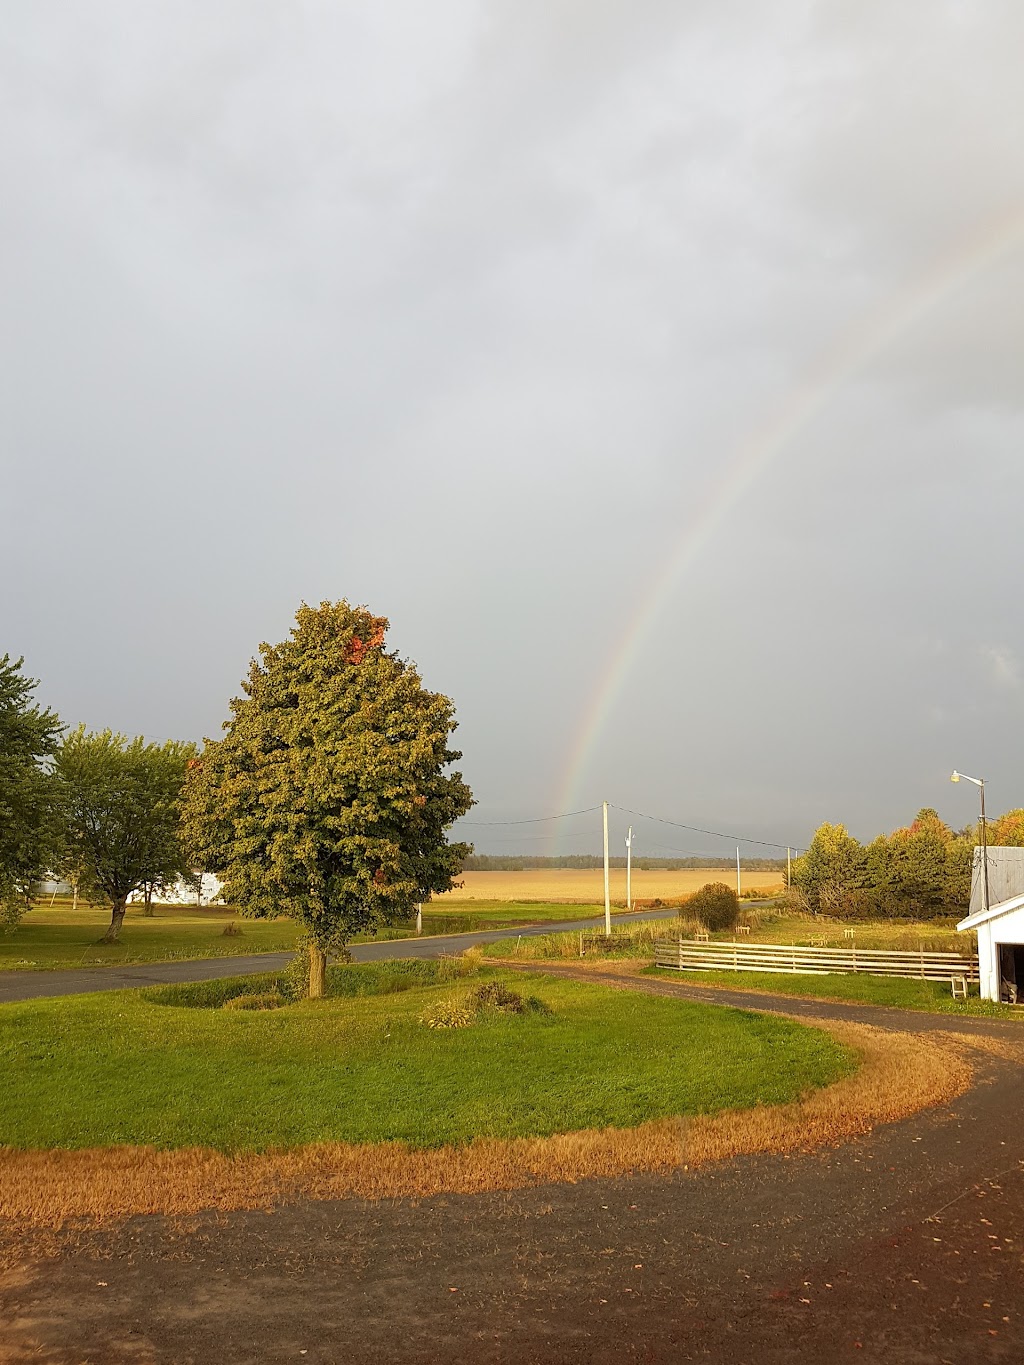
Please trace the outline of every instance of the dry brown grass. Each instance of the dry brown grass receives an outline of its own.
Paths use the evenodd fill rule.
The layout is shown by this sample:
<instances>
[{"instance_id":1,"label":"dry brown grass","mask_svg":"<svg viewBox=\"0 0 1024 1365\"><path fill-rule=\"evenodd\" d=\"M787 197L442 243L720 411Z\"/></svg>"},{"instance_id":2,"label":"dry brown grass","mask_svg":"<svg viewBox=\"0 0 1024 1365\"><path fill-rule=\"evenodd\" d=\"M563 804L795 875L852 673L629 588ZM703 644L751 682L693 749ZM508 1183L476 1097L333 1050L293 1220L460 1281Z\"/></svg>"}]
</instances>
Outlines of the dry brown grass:
<instances>
[{"instance_id":1,"label":"dry brown grass","mask_svg":"<svg viewBox=\"0 0 1024 1365\"><path fill-rule=\"evenodd\" d=\"M145 1147L114 1147L75 1151L0 1151L0 1218L21 1226L58 1227L75 1220L99 1220L135 1214L179 1215L201 1211L267 1208L306 1199L422 1197L442 1193L470 1193L695 1167L741 1154L802 1151L838 1142L951 1099L968 1088L972 1071L960 1048L941 1037L897 1034L849 1023L824 1025L858 1053L862 1064L854 1075L792 1104L705 1117L651 1121L630 1129L588 1130L535 1139L478 1139L463 1147L418 1151L398 1142L372 1145L320 1144L282 1151L231 1156L200 1148L161 1151Z\"/></svg>"},{"instance_id":2,"label":"dry brown grass","mask_svg":"<svg viewBox=\"0 0 1024 1365\"><path fill-rule=\"evenodd\" d=\"M950 1032L945 1035L968 1049L981 1052L1024 1066L1024 1040L1005 1039L985 1034Z\"/></svg>"},{"instance_id":3,"label":"dry brown grass","mask_svg":"<svg viewBox=\"0 0 1024 1365\"><path fill-rule=\"evenodd\" d=\"M460 874L461 888L433 898L430 907L439 911L454 903L474 900L515 902L526 901L596 904L603 902L603 869L557 869L519 871L467 871ZM635 900L672 900L689 895L710 882L722 881L735 886L735 866L720 869L632 870L632 893ZM743 871L742 879L743 888L780 889L780 874L772 871ZM626 875L624 869L611 869L611 893L613 901L625 903Z\"/></svg>"}]
</instances>

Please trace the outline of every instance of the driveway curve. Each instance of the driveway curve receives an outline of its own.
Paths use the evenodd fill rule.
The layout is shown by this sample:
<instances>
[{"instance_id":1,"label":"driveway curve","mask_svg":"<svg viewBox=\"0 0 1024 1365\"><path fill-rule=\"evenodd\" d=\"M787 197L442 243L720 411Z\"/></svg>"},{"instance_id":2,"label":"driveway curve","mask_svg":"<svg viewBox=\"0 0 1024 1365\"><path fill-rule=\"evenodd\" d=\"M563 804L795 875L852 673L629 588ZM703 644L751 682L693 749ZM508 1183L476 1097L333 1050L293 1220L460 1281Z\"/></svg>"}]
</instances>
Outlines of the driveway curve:
<instances>
[{"instance_id":1,"label":"driveway curve","mask_svg":"<svg viewBox=\"0 0 1024 1365\"><path fill-rule=\"evenodd\" d=\"M243 1365L284 1362L435 1365L543 1365L702 1361L718 1365L964 1365L968 1362L1018 1363L1024 1356L1024 1145L1021 1120L1022 1068L1015 1061L979 1053L976 1084L952 1104L876 1130L842 1146L797 1156L752 1156L693 1171L417 1201L299 1203L273 1210L170 1220L154 1216L96 1229L76 1228L39 1243L7 1234L8 1271L0 1291L0 1362L107 1365ZM783 1012L807 1019L851 1018L909 1032L937 1028L1005 1043L1021 1038L1012 1023L813 1002L640 978L612 970L585 974L620 988Z\"/></svg>"}]
</instances>

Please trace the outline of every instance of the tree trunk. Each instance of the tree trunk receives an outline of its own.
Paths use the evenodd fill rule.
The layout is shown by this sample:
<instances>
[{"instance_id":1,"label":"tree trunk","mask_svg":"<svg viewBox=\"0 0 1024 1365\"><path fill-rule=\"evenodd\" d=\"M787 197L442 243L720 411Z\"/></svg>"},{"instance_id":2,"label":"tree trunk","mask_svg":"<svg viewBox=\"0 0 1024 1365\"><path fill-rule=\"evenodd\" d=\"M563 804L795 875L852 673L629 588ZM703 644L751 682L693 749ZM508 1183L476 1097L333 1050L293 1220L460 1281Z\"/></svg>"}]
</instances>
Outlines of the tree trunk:
<instances>
[{"instance_id":1,"label":"tree trunk","mask_svg":"<svg viewBox=\"0 0 1024 1365\"><path fill-rule=\"evenodd\" d=\"M114 943L118 941L125 913L126 903L124 899L113 903L111 923L101 942L106 943Z\"/></svg>"},{"instance_id":2,"label":"tree trunk","mask_svg":"<svg viewBox=\"0 0 1024 1365\"><path fill-rule=\"evenodd\" d=\"M148 884L144 888L144 916L148 917L152 917L154 913L152 903L153 887Z\"/></svg>"},{"instance_id":3,"label":"tree trunk","mask_svg":"<svg viewBox=\"0 0 1024 1365\"><path fill-rule=\"evenodd\" d=\"M309 998L314 999L322 998L324 994L326 957L322 949L312 941L309 945Z\"/></svg>"},{"instance_id":4,"label":"tree trunk","mask_svg":"<svg viewBox=\"0 0 1024 1365\"><path fill-rule=\"evenodd\" d=\"M72 882L73 898L73 911L77 911L79 900L79 884L77 876Z\"/></svg>"}]
</instances>

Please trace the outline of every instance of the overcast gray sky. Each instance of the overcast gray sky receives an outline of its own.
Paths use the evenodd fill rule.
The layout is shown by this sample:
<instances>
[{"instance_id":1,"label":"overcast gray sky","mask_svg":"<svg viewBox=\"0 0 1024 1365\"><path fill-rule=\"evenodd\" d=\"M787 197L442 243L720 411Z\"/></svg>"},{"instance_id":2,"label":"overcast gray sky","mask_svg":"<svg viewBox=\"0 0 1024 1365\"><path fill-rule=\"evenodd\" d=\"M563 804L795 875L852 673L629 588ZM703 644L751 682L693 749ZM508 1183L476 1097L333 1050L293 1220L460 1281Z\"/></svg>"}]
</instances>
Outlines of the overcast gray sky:
<instances>
[{"instance_id":1,"label":"overcast gray sky","mask_svg":"<svg viewBox=\"0 0 1024 1365\"><path fill-rule=\"evenodd\" d=\"M643 0L396 4L12 0L0 49L3 435L2 638L68 722L178 738L215 734L259 641L284 637L298 602L347 597L391 617L391 642L457 703L476 820L514 820L609 801L685 823L800 844L823 818L870 836L934 804L957 826L974 817L974 789L948 785L954 765L987 777L994 810L1024 804L1024 649L1021 602L1024 399L1024 8L1014 0L654 3ZM547 851L544 826L473 828L480 850ZM636 851L715 851L716 841L643 823ZM595 847L594 816L557 826L564 850Z\"/></svg>"}]
</instances>

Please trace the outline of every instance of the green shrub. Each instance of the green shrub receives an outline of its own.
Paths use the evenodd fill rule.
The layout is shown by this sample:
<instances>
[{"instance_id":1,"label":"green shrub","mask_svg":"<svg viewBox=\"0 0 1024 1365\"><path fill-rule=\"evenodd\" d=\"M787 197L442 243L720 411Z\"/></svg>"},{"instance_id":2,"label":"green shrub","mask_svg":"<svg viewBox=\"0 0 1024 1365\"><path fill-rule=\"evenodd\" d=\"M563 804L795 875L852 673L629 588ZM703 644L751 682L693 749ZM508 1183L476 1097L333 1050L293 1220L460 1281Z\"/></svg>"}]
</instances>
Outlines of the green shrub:
<instances>
[{"instance_id":1,"label":"green shrub","mask_svg":"<svg viewBox=\"0 0 1024 1365\"><path fill-rule=\"evenodd\" d=\"M144 990L141 995L150 1002L161 1005L196 1008L219 1008L232 999L241 996L277 992L281 992L281 977L275 973L262 973L249 976L239 976L192 983L183 983Z\"/></svg>"},{"instance_id":2,"label":"green shrub","mask_svg":"<svg viewBox=\"0 0 1024 1365\"><path fill-rule=\"evenodd\" d=\"M467 1027L472 1023L473 1013L462 1000L452 998L437 1002L427 1008L420 1016L421 1022L431 1029L451 1029Z\"/></svg>"},{"instance_id":3,"label":"green shrub","mask_svg":"<svg viewBox=\"0 0 1024 1365\"><path fill-rule=\"evenodd\" d=\"M440 978L438 961L429 959L396 959L362 963L353 963L328 969L325 985L326 994L331 997L358 997L397 993L418 987L436 984Z\"/></svg>"},{"instance_id":4,"label":"green shrub","mask_svg":"<svg viewBox=\"0 0 1024 1365\"><path fill-rule=\"evenodd\" d=\"M225 1001L221 1008L226 1010L245 1011L256 1011L278 1009L290 1002L278 990L264 993L246 994L235 996Z\"/></svg>"},{"instance_id":5,"label":"green shrub","mask_svg":"<svg viewBox=\"0 0 1024 1365\"><path fill-rule=\"evenodd\" d=\"M142 996L156 1004L198 1008L218 1008L237 996L276 993L291 1001L303 998L302 991L308 988L308 956L302 953L296 967L290 966L280 973L265 973L147 989ZM418 987L433 985L444 978L439 961L427 959L397 959L329 967L326 976L326 995L330 997L361 997L396 993ZM475 962L453 959L459 966L459 977L476 970Z\"/></svg>"},{"instance_id":6,"label":"green shrub","mask_svg":"<svg viewBox=\"0 0 1024 1365\"><path fill-rule=\"evenodd\" d=\"M525 1004L522 996L499 981L491 981L481 985L471 992L468 998L468 1005L477 1010L491 1010L508 1014L522 1014L525 1009Z\"/></svg>"},{"instance_id":7,"label":"green shrub","mask_svg":"<svg viewBox=\"0 0 1024 1365\"><path fill-rule=\"evenodd\" d=\"M735 890L722 882L706 884L692 895L686 905L687 914L697 918L709 932L717 932L733 928L737 923L739 916L739 900Z\"/></svg>"},{"instance_id":8,"label":"green shrub","mask_svg":"<svg viewBox=\"0 0 1024 1365\"><path fill-rule=\"evenodd\" d=\"M299 1001L309 997L309 973L310 969L308 947L308 939L303 935L297 942L295 954L282 973L280 980L280 990L290 1001Z\"/></svg>"}]
</instances>

